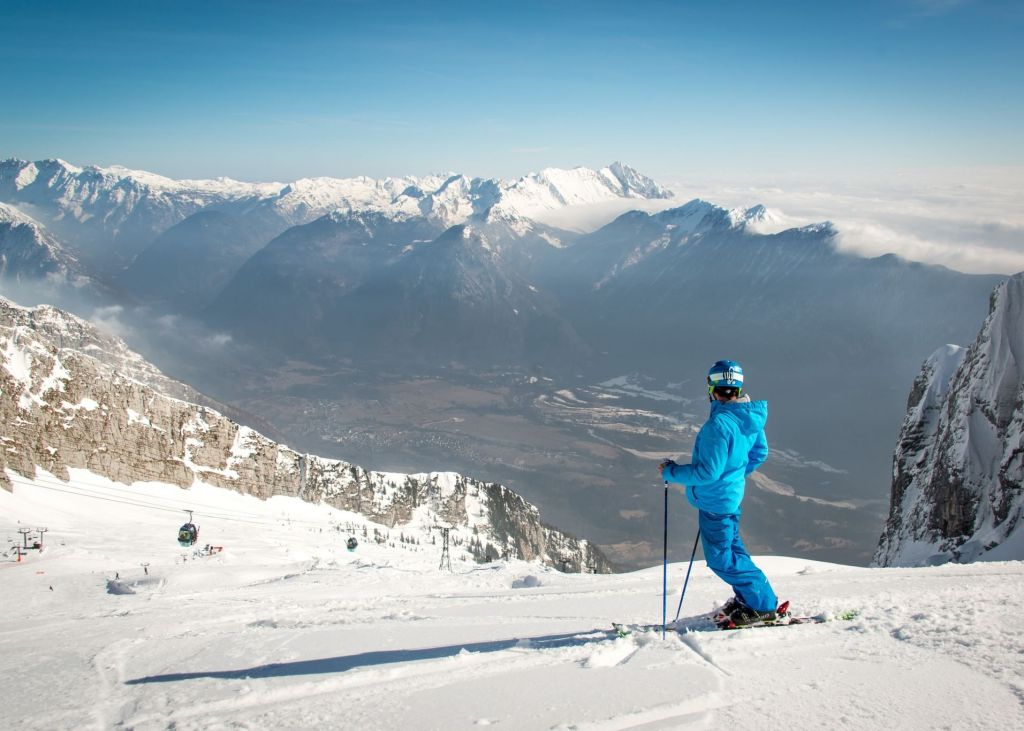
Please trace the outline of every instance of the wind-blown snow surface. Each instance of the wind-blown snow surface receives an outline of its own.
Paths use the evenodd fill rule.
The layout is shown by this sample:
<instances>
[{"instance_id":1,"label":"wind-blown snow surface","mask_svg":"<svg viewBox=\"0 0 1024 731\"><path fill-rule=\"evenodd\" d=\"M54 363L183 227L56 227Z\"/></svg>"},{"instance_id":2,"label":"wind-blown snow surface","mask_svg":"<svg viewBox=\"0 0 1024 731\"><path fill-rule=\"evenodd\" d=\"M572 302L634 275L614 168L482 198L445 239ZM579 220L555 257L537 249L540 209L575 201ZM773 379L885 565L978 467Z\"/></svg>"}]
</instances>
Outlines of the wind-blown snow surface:
<instances>
[{"instance_id":1,"label":"wind-blown snow surface","mask_svg":"<svg viewBox=\"0 0 1024 731\"><path fill-rule=\"evenodd\" d=\"M362 518L288 498L257 499L197 484L190 492L163 485L119 486L75 470L68 485L41 474L33 484L13 474L14 494L0 490L0 533L20 544L17 528L46 527L43 551L0 561L0 653L4 727L21 729L110 728L157 729L263 728L454 729L495 725L505 729L744 728L1020 728L1024 722L1024 651L1016 617L1024 592L1024 564L1014 562L917 569L861 569L782 558L760 559L781 594L807 612L860 611L854 621L730 632L640 633L619 640L607 631L611 621L658 622L661 615L661 566L621 576L566 575L521 562L477 565L454 558L451 572L438 570L440 545L375 544L362 538ZM727 597L726 587L697 563L682 615L697 615ZM179 548L174 538L185 507L195 508L201 545L223 546L223 551L203 558ZM672 565L669 577L673 614L686 565ZM361 542L353 553L344 548L349 528Z\"/></svg>"}]
</instances>

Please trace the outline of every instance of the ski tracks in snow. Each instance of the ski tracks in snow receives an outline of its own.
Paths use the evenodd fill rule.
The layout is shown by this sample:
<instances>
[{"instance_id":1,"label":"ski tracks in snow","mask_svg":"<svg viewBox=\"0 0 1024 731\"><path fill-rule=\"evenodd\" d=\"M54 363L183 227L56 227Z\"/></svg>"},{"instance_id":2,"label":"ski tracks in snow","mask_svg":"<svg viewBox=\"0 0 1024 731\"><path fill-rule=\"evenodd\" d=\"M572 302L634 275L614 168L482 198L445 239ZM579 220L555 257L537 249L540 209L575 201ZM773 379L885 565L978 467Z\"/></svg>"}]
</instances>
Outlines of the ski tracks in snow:
<instances>
[{"instance_id":1,"label":"ski tracks in snow","mask_svg":"<svg viewBox=\"0 0 1024 731\"><path fill-rule=\"evenodd\" d=\"M91 659L91 664L98 677L98 687L92 711L97 727L102 729L114 727L122 723L126 713L124 709L125 701L119 692L125 680L126 658L131 648L142 643L140 639L121 639L101 649Z\"/></svg>"}]
</instances>

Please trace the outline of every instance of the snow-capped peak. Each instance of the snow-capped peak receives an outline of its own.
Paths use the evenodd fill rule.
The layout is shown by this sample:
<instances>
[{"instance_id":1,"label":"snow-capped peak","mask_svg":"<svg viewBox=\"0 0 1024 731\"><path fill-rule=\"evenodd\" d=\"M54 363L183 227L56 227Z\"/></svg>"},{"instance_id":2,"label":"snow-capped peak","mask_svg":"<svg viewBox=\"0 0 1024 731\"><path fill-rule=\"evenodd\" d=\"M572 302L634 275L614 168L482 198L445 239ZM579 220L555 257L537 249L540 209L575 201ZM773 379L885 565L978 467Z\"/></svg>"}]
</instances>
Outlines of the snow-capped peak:
<instances>
[{"instance_id":1,"label":"snow-capped peak","mask_svg":"<svg viewBox=\"0 0 1024 731\"><path fill-rule=\"evenodd\" d=\"M743 219L746 224L769 222L774 222L778 218L762 204L758 204L743 210Z\"/></svg>"},{"instance_id":2,"label":"snow-capped peak","mask_svg":"<svg viewBox=\"0 0 1024 731\"><path fill-rule=\"evenodd\" d=\"M83 172L83 168L75 165L60 158L49 158L42 161L38 164L48 169L59 168L74 176Z\"/></svg>"},{"instance_id":3,"label":"snow-capped peak","mask_svg":"<svg viewBox=\"0 0 1024 731\"><path fill-rule=\"evenodd\" d=\"M496 205L528 218L535 218L542 213L571 206L595 204L623 198L669 198L673 194L620 162L610 166L597 170L581 167L571 169L547 168L538 173L532 173L514 181L501 183L501 201Z\"/></svg>"},{"instance_id":4,"label":"snow-capped peak","mask_svg":"<svg viewBox=\"0 0 1024 731\"><path fill-rule=\"evenodd\" d=\"M680 230L688 232L695 232L715 227L725 227L732 228L736 226L733 212L699 198L690 201L682 206L665 210L655 215L655 218L665 225L675 230Z\"/></svg>"},{"instance_id":5,"label":"snow-capped peak","mask_svg":"<svg viewBox=\"0 0 1024 731\"><path fill-rule=\"evenodd\" d=\"M787 227L781 214L766 208L762 203L749 207L738 207L728 211L730 221L733 228L743 228L758 233L774 233Z\"/></svg>"},{"instance_id":6,"label":"snow-capped peak","mask_svg":"<svg viewBox=\"0 0 1024 731\"><path fill-rule=\"evenodd\" d=\"M606 173L611 175L621 186L623 197L653 199L667 199L673 197L673 193L659 185L652 179L641 174L633 168L620 162L616 161L606 168L602 169L602 174Z\"/></svg>"},{"instance_id":7,"label":"snow-capped peak","mask_svg":"<svg viewBox=\"0 0 1024 731\"><path fill-rule=\"evenodd\" d=\"M779 212L759 204L749 207L739 207L728 209L699 198L694 199L679 207L667 209L655 214L655 218L665 225L693 233L714 228L721 228L745 231L758 234L770 234L794 228L796 223ZM806 226L798 229L813 234L835 234L833 223L827 221Z\"/></svg>"}]
</instances>

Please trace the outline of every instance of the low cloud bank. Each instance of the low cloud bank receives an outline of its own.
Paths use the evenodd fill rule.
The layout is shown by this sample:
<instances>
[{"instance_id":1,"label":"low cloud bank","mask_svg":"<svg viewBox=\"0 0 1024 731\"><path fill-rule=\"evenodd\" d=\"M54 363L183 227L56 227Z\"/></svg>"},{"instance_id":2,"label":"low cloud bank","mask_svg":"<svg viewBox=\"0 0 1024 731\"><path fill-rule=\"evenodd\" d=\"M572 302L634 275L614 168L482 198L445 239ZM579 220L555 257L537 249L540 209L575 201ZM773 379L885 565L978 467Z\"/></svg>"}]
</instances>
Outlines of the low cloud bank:
<instances>
[{"instance_id":1,"label":"low cloud bank","mask_svg":"<svg viewBox=\"0 0 1024 731\"><path fill-rule=\"evenodd\" d=\"M763 204L773 211L776 221L757 230L767 233L823 221L832 221L840 232L839 244L845 251L869 257L893 253L910 260L941 265L963 272L1012 274L1024 270L1024 168L1007 167L890 173L833 179L792 176L768 179L728 180L686 179L667 183L677 196L667 201L617 201L612 204L561 210L545 218L546 223L577 231L592 231L630 209L652 212L682 205L696 197L729 208Z\"/></svg>"}]
</instances>

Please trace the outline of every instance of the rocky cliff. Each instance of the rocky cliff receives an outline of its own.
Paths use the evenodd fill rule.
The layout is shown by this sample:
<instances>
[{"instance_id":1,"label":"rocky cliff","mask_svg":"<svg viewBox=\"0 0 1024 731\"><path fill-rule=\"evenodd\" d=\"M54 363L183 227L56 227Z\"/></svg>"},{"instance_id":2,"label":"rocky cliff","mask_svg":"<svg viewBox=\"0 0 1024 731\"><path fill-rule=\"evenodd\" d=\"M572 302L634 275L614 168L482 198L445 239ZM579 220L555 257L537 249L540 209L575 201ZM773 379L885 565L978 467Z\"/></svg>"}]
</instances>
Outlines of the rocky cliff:
<instances>
[{"instance_id":1,"label":"rocky cliff","mask_svg":"<svg viewBox=\"0 0 1024 731\"><path fill-rule=\"evenodd\" d=\"M83 468L125 484L155 480L187 488L198 481L266 499L274 495L293 496L361 514L388 528L410 524L450 526L458 540L460 530L478 561L507 556L540 561L566 570L607 572L611 568L602 554L587 541L575 539L541 523L538 509L505 487L450 473L408 475L368 471L347 462L298 453L222 415L218 410L194 402L197 393L165 376L114 337L103 334L80 319L50 307L22 308L0 298L0 486L12 489L6 469L31 479L39 468L68 481L68 468Z\"/></svg>"},{"instance_id":2,"label":"rocky cliff","mask_svg":"<svg viewBox=\"0 0 1024 731\"><path fill-rule=\"evenodd\" d=\"M929 357L914 384L894 460L890 515L874 561L882 566L940 564L948 561L969 562L978 559L1024 559L1024 531L1020 531L1022 481L1024 473L1024 272L999 285L990 298L990 313L976 341L967 350L948 345Z\"/></svg>"}]
</instances>

